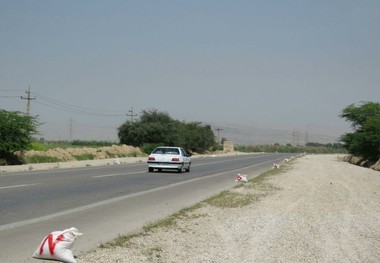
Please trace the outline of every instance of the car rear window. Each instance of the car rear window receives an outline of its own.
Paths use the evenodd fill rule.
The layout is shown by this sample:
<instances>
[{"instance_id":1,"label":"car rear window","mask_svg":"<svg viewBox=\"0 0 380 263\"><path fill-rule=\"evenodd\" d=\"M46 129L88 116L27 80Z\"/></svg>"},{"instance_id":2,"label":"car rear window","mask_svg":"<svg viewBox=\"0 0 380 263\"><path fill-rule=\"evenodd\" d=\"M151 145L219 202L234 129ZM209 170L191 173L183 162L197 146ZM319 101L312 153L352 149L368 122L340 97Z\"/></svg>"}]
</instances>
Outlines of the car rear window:
<instances>
[{"instance_id":1,"label":"car rear window","mask_svg":"<svg viewBox=\"0 0 380 263\"><path fill-rule=\"evenodd\" d=\"M179 150L177 149L167 149L166 154L177 155L179 154Z\"/></svg>"},{"instance_id":2,"label":"car rear window","mask_svg":"<svg viewBox=\"0 0 380 263\"><path fill-rule=\"evenodd\" d=\"M179 150L176 148L158 148L153 151L154 154L164 154L177 155L179 154Z\"/></svg>"}]
</instances>

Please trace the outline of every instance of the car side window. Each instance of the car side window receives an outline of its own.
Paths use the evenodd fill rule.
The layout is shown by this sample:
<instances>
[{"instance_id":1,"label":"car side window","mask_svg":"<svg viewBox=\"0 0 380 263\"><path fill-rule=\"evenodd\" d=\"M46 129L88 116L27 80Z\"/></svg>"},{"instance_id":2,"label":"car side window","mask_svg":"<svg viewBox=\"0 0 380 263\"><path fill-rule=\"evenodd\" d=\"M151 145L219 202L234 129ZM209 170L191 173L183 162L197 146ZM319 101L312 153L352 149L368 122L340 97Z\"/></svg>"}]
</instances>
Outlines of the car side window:
<instances>
[{"instance_id":1,"label":"car side window","mask_svg":"<svg viewBox=\"0 0 380 263\"><path fill-rule=\"evenodd\" d=\"M189 156L186 151L182 148L180 149L182 154L182 155L188 157Z\"/></svg>"}]
</instances>

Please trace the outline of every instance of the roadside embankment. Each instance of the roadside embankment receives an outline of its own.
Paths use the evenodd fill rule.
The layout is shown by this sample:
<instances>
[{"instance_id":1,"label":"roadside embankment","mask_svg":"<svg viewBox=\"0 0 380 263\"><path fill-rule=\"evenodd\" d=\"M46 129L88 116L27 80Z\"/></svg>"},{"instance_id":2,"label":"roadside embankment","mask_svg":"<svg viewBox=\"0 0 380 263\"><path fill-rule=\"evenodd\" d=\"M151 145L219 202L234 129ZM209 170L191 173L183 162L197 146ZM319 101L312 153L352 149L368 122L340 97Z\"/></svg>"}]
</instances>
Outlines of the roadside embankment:
<instances>
[{"instance_id":1,"label":"roadside embankment","mask_svg":"<svg viewBox=\"0 0 380 263\"><path fill-rule=\"evenodd\" d=\"M380 158L377 162L371 161L370 161L367 159L360 157L349 155L348 155L344 157L343 160L352 164L364 167L367 167L377 171L380 171Z\"/></svg>"},{"instance_id":2,"label":"roadside embankment","mask_svg":"<svg viewBox=\"0 0 380 263\"><path fill-rule=\"evenodd\" d=\"M61 162L49 163L42 163L30 164L18 165L0 166L0 172L15 172L26 171L58 169L71 168L85 167L98 166L103 166L121 164L132 163L145 162L147 157L125 157L123 158L118 158L104 159L94 160L72 161Z\"/></svg>"}]
</instances>

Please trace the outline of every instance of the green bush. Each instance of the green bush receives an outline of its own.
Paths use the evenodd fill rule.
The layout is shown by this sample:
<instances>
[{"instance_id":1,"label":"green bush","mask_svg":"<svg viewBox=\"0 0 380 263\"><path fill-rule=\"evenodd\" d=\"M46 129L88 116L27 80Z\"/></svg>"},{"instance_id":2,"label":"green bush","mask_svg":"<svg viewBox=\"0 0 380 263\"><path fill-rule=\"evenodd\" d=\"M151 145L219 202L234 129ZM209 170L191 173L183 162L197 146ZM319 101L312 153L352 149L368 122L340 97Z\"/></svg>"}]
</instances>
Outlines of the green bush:
<instances>
[{"instance_id":1,"label":"green bush","mask_svg":"<svg viewBox=\"0 0 380 263\"><path fill-rule=\"evenodd\" d=\"M302 153L306 152L308 153L323 154L344 153L348 153L341 144L324 144L326 145L315 143L309 143L305 146L293 146L289 144L285 145L276 144L272 145L236 145L235 148L236 151L245 152L270 152L291 153Z\"/></svg>"},{"instance_id":2,"label":"green bush","mask_svg":"<svg viewBox=\"0 0 380 263\"><path fill-rule=\"evenodd\" d=\"M92 141L76 140L71 141L63 140L55 140L53 141L44 141L44 143L43 144L39 142L34 142L37 148L38 147L42 147L46 149L46 150L54 148L60 148L64 149L69 148L80 148L84 147L93 148L108 146L117 145L118 143L111 142L107 141L102 141L90 140ZM38 149L33 149L36 150L40 150Z\"/></svg>"},{"instance_id":3,"label":"green bush","mask_svg":"<svg viewBox=\"0 0 380 263\"><path fill-rule=\"evenodd\" d=\"M73 140L70 144L74 146L79 146L94 147L98 147L111 146L115 144L115 143L108 141L100 141L92 140L88 141L82 140Z\"/></svg>"},{"instance_id":4,"label":"green bush","mask_svg":"<svg viewBox=\"0 0 380 263\"><path fill-rule=\"evenodd\" d=\"M136 152L132 152L128 154L126 155L128 156L123 155L119 155L119 157L138 157L138 153Z\"/></svg>"},{"instance_id":5,"label":"green bush","mask_svg":"<svg viewBox=\"0 0 380 263\"><path fill-rule=\"evenodd\" d=\"M344 144L344 146L350 154L368 159L368 160L377 161L380 157L380 103L368 102L364 102L359 105L352 104L342 110L340 117L350 121L354 132L344 134L341 138L341 140Z\"/></svg>"},{"instance_id":6,"label":"green bush","mask_svg":"<svg viewBox=\"0 0 380 263\"><path fill-rule=\"evenodd\" d=\"M93 160L95 159L95 155L91 154L82 154L80 155L73 155L74 158L79 161L84 160Z\"/></svg>"},{"instance_id":7,"label":"green bush","mask_svg":"<svg viewBox=\"0 0 380 263\"><path fill-rule=\"evenodd\" d=\"M223 145L219 144L215 144L211 149L213 151L223 151L224 147L223 149Z\"/></svg>"},{"instance_id":8,"label":"green bush","mask_svg":"<svg viewBox=\"0 0 380 263\"><path fill-rule=\"evenodd\" d=\"M45 145L39 142L35 141L31 143L31 149L37 151L46 151L50 148Z\"/></svg>"},{"instance_id":9,"label":"green bush","mask_svg":"<svg viewBox=\"0 0 380 263\"><path fill-rule=\"evenodd\" d=\"M165 145L162 143L146 143L142 145L140 149L144 152L144 153L149 154L157 147Z\"/></svg>"},{"instance_id":10,"label":"green bush","mask_svg":"<svg viewBox=\"0 0 380 263\"><path fill-rule=\"evenodd\" d=\"M47 156L41 155L36 155L26 158L26 162L29 163L50 163L59 162L62 160L58 159L60 158Z\"/></svg>"}]
</instances>

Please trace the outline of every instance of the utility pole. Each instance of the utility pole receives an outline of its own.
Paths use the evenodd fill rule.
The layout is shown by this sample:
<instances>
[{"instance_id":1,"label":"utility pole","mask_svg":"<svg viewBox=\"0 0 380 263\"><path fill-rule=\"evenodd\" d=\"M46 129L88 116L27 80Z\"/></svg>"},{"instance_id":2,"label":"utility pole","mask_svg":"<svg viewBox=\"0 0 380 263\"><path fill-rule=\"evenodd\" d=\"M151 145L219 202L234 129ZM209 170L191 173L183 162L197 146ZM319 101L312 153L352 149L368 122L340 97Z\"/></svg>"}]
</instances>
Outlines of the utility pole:
<instances>
[{"instance_id":1,"label":"utility pole","mask_svg":"<svg viewBox=\"0 0 380 263\"><path fill-rule=\"evenodd\" d=\"M69 123L69 137L70 141L72 141L73 135L73 122L74 122L72 118L70 118Z\"/></svg>"},{"instance_id":2,"label":"utility pole","mask_svg":"<svg viewBox=\"0 0 380 263\"><path fill-rule=\"evenodd\" d=\"M220 143L220 131L224 130L220 128L216 128L218 139L218 143Z\"/></svg>"},{"instance_id":3,"label":"utility pole","mask_svg":"<svg viewBox=\"0 0 380 263\"><path fill-rule=\"evenodd\" d=\"M293 131L291 132L292 138L292 146L299 146L299 139L300 135L298 130Z\"/></svg>"},{"instance_id":4,"label":"utility pole","mask_svg":"<svg viewBox=\"0 0 380 263\"><path fill-rule=\"evenodd\" d=\"M305 133L305 145L307 145L309 141L309 134L307 130Z\"/></svg>"},{"instance_id":5,"label":"utility pole","mask_svg":"<svg viewBox=\"0 0 380 263\"><path fill-rule=\"evenodd\" d=\"M296 145L295 144L295 131L292 131L291 136L292 134L292 146Z\"/></svg>"},{"instance_id":6,"label":"utility pole","mask_svg":"<svg viewBox=\"0 0 380 263\"><path fill-rule=\"evenodd\" d=\"M24 93L27 93L27 97L22 97L21 95L21 99L26 99L27 101L26 114L29 115L30 115L30 102L31 100L35 100L37 98L33 97L35 98L31 98L30 93L30 84L28 89L29 90Z\"/></svg>"},{"instance_id":7,"label":"utility pole","mask_svg":"<svg viewBox=\"0 0 380 263\"><path fill-rule=\"evenodd\" d=\"M131 110L127 111L131 114L125 114L129 117L131 117L131 121L133 124L133 117L136 117L138 115L133 113L133 108L132 106Z\"/></svg>"}]
</instances>

